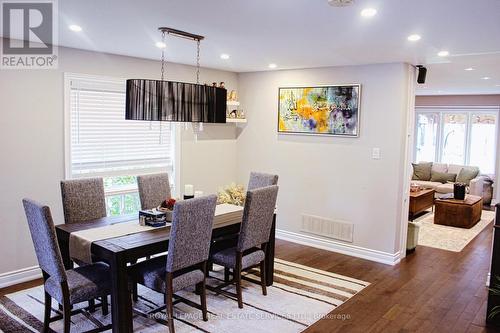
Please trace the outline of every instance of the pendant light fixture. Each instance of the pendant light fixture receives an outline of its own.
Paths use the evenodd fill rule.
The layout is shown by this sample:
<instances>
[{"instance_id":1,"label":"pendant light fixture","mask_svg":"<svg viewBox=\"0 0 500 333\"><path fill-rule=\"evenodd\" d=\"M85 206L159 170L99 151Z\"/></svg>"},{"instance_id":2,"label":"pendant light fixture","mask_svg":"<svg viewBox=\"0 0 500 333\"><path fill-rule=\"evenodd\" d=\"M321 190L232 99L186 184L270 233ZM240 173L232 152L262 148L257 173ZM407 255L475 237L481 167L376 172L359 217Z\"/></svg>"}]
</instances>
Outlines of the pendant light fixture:
<instances>
[{"instance_id":1,"label":"pendant light fixture","mask_svg":"<svg viewBox=\"0 0 500 333\"><path fill-rule=\"evenodd\" d=\"M126 84L126 110L125 119L130 120L161 121L173 122L198 123L197 128L202 128L202 123L226 123L226 103L227 93L225 88L203 85L199 84L200 66L200 44L204 37L186 32L161 26L159 30L162 34L162 42L165 43L165 35L170 35L196 41L197 47L196 84L183 82L165 81L164 76L165 66L164 47L162 48L161 61L161 80L139 79L127 79Z\"/></svg>"}]
</instances>

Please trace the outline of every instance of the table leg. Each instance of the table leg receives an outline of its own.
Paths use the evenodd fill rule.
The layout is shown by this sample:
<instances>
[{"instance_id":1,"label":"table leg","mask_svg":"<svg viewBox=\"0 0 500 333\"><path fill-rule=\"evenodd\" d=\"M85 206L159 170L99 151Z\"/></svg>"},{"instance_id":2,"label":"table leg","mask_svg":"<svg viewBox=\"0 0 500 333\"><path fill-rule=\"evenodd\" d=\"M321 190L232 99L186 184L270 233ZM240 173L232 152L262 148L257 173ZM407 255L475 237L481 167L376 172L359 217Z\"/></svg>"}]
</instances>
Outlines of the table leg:
<instances>
[{"instance_id":1,"label":"table leg","mask_svg":"<svg viewBox=\"0 0 500 333\"><path fill-rule=\"evenodd\" d=\"M119 253L115 253L110 261L110 265L112 285L112 292L111 296L112 306L112 331L115 333L119 332L122 333L126 332L128 333L133 331L132 310L131 293L128 287L127 262Z\"/></svg>"},{"instance_id":2,"label":"table leg","mask_svg":"<svg viewBox=\"0 0 500 333\"><path fill-rule=\"evenodd\" d=\"M274 267L275 243L276 223L276 213L275 215L274 213L272 226L269 241L267 247L266 256L265 261L266 259L266 285L270 287L273 283Z\"/></svg>"},{"instance_id":3,"label":"table leg","mask_svg":"<svg viewBox=\"0 0 500 333\"><path fill-rule=\"evenodd\" d=\"M68 242L61 240L64 238L61 236L57 235L58 244L63 262L63 264L66 270L72 269L74 266L69 254L69 244Z\"/></svg>"}]
</instances>

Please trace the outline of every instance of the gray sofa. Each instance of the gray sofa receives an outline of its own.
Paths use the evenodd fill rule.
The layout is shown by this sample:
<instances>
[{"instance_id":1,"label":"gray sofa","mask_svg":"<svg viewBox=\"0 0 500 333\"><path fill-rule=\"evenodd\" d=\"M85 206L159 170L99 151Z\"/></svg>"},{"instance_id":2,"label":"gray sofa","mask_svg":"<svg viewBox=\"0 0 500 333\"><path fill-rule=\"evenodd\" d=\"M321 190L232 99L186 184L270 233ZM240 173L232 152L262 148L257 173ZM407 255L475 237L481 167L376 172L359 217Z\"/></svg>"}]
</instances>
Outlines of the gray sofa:
<instances>
[{"instance_id":1,"label":"gray sofa","mask_svg":"<svg viewBox=\"0 0 500 333\"><path fill-rule=\"evenodd\" d=\"M434 189L436 193L434 195L438 198L453 192L453 187L454 183L449 182L445 183L422 180L413 180L412 178L411 183L416 184L426 189ZM474 195L483 197L484 193L484 182L490 177L481 175L478 171L478 176L470 181L468 189L468 193ZM433 163L432 166L431 171L435 172L446 173L450 173L458 175L462 168L474 168L480 170L476 167L466 166L450 164L438 163ZM413 176L413 168L411 173Z\"/></svg>"}]
</instances>

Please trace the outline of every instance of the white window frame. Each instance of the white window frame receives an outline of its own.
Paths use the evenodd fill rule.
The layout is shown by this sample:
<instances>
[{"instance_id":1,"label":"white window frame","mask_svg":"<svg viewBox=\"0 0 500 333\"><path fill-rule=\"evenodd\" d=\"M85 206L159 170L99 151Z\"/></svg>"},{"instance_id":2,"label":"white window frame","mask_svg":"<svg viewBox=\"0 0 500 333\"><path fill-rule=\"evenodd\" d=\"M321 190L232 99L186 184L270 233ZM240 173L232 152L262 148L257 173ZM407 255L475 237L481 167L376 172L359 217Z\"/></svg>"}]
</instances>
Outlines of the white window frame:
<instances>
[{"instance_id":1,"label":"white window frame","mask_svg":"<svg viewBox=\"0 0 500 333\"><path fill-rule=\"evenodd\" d=\"M103 79L111 81L118 80L126 80L125 78L115 77L100 76L66 72L64 76L64 143L65 179L72 179L71 160L71 80L83 79L92 80L103 80ZM174 152L173 178L174 182L171 186L173 195L177 196L180 187L181 171L181 136L180 125L176 123L171 123L170 126L174 126L173 132L174 142L173 148ZM123 188L106 190L106 196L122 195L132 193L136 193L138 190L136 186L130 187L123 186ZM126 171L120 171L116 172L111 172L104 177L108 177L124 175L138 175L138 172L129 173ZM149 169L142 174L158 172L158 170Z\"/></svg>"},{"instance_id":2,"label":"white window frame","mask_svg":"<svg viewBox=\"0 0 500 333\"><path fill-rule=\"evenodd\" d=\"M416 106L415 119L419 115L417 114L430 113L438 114L440 118L437 127L437 132L435 158L435 162L442 163L442 158L443 144L442 140L443 132L443 126L444 115L449 114L465 114L467 117L465 139L465 158L464 165L469 165L470 161L471 128L472 128L471 118L473 114L490 114L495 113L497 116L495 127L495 134L496 138L495 143L495 151L497 152L499 137L500 107L496 106ZM413 159L416 163L421 161L416 161L417 153L417 146L416 140L413 149ZM415 136L418 129L418 122L415 120L414 129ZM495 174L498 173L497 166L495 164ZM498 153L497 153L496 159L500 158Z\"/></svg>"}]
</instances>

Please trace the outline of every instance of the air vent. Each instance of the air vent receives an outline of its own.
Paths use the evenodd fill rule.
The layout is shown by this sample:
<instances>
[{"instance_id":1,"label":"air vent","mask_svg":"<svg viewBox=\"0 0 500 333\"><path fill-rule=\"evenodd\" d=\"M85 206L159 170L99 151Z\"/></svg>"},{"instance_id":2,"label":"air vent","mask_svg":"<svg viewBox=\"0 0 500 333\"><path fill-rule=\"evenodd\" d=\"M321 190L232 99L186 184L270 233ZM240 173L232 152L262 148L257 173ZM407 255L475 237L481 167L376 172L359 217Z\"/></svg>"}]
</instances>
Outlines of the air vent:
<instances>
[{"instance_id":1,"label":"air vent","mask_svg":"<svg viewBox=\"0 0 500 333\"><path fill-rule=\"evenodd\" d=\"M348 222L342 221L338 221L311 215L302 215L302 226L301 231L321 236L343 241L349 242L353 243L353 224Z\"/></svg>"},{"instance_id":2,"label":"air vent","mask_svg":"<svg viewBox=\"0 0 500 333\"><path fill-rule=\"evenodd\" d=\"M328 2L331 6L336 7L344 7L352 5L354 2L354 0L328 0Z\"/></svg>"}]
</instances>

